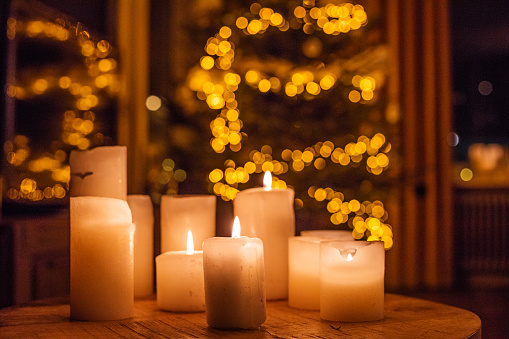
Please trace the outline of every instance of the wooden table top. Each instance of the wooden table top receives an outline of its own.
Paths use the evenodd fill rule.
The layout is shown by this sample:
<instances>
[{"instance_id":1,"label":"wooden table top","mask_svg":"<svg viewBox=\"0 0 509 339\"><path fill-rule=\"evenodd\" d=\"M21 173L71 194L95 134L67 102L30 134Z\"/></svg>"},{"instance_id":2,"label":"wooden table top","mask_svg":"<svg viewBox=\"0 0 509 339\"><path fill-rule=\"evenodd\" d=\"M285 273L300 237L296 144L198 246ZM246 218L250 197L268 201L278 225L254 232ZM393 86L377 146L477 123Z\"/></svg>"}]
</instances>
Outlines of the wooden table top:
<instances>
[{"instance_id":1,"label":"wooden table top","mask_svg":"<svg viewBox=\"0 0 509 339\"><path fill-rule=\"evenodd\" d=\"M358 323L340 323L320 320L318 311L299 310L289 307L286 301L267 302L267 320L259 330L219 330L208 327L204 313L174 313L158 310L154 297L135 301L135 318L116 321L94 322L73 321L69 320L70 308L68 304L19 307L13 307L0 310L0 338L27 338L32 337L71 338L111 338L118 337L141 338L273 338L391 338L481 338L481 321L476 314L462 309L430 301L393 294L385 294L385 318L379 321Z\"/></svg>"}]
</instances>

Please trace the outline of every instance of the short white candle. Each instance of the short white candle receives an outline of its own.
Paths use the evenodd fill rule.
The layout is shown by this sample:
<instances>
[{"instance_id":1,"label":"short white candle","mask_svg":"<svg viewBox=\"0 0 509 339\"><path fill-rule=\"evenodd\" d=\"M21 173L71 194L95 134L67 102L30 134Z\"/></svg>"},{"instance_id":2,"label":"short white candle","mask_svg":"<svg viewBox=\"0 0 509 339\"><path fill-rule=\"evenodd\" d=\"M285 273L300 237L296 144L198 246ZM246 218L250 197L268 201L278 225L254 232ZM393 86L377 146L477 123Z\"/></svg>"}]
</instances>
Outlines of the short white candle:
<instances>
[{"instance_id":1,"label":"short white candle","mask_svg":"<svg viewBox=\"0 0 509 339\"><path fill-rule=\"evenodd\" d=\"M111 320L128 318L133 316L134 308L133 280L133 239L135 227L132 223L131 211L126 201L112 198L84 196L86 197L71 197L70 202L70 315L72 319L96 321Z\"/></svg>"},{"instance_id":2,"label":"short white candle","mask_svg":"<svg viewBox=\"0 0 509 339\"><path fill-rule=\"evenodd\" d=\"M179 312L196 312L205 311L205 298L204 283L203 260L203 251L194 251L192 232L188 232L187 251L172 251L166 252L156 257L157 304L159 308L170 311Z\"/></svg>"},{"instance_id":3,"label":"short white candle","mask_svg":"<svg viewBox=\"0 0 509 339\"><path fill-rule=\"evenodd\" d=\"M154 269L154 222L153 205L150 196L146 195L127 195L127 201L132 213L133 223L135 224L134 245L134 297L144 297L152 294L154 281L153 277Z\"/></svg>"},{"instance_id":4,"label":"short white candle","mask_svg":"<svg viewBox=\"0 0 509 339\"><path fill-rule=\"evenodd\" d=\"M325 320L348 322L373 321L382 319L384 310L384 288L385 254L383 242L353 241L325 241L320 243L320 317Z\"/></svg>"},{"instance_id":5,"label":"short white candle","mask_svg":"<svg viewBox=\"0 0 509 339\"><path fill-rule=\"evenodd\" d=\"M342 230L311 230L307 231L301 231L301 236L298 236L289 238L289 291L288 302L289 306L297 308L318 310L320 307L320 295L319 291L320 287L319 271L320 249L320 242L333 239L338 240L354 240L351 232Z\"/></svg>"},{"instance_id":6,"label":"short white candle","mask_svg":"<svg viewBox=\"0 0 509 339\"><path fill-rule=\"evenodd\" d=\"M263 244L259 238L240 237L240 225L236 217L231 238L221 237L216 237L205 240L203 245L206 313L206 317L208 325L215 328L228 328L257 329L266 319L266 304L264 278Z\"/></svg>"},{"instance_id":7,"label":"short white candle","mask_svg":"<svg viewBox=\"0 0 509 339\"><path fill-rule=\"evenodd\" d=\"M107 197L126 200L127 196L127 171L126 166L127 148L124 146L104 146L85 151L71 151L69 161L71 173L70 192L70 196L96 196Z\"/></svg>"},{"instance_id":8,"label":"short white candle","mask_svg":"<svg viewBox=\"0 0 509 339\"><path fill-rule=\"evenodd\" d=\"M295 236L294 190L288 189L271 189L271 181L270 172L266 172L264 180L264 188L253 188L239 192L234 199L234 214L238 216L242 223L245 234L250 237L259 237L263 242L264 248L267 296L268 300L284 299L288 297L288 238Z\"/></svg>"},{"instance_id":9,"label":"short white candle","mask_svg":"<svg viewBox=\"0 0 509 339\"><path fill-rule=\"evenodd\" d=\"M194 248L198 250L202 250L202 244L205 239L215 236L216 201L216 197L211 195L163 195L161 202L161 253L169 251L186 251L186 245L181 240L186 238L188 230L192 230L194 241Z\"/></svg>"}]
</instances>

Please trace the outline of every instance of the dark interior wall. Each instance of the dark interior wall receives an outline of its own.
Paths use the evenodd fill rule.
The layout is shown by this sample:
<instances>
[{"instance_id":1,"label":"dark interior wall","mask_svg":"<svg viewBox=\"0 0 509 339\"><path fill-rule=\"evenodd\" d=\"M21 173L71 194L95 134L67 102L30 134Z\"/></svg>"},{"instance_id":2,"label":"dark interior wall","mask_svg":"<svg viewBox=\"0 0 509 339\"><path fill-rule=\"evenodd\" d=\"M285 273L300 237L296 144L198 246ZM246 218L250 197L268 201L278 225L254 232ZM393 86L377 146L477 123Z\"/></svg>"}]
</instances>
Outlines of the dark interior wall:
<instances>
[{"instance_id":1,"label":"dark interior wall","mask_svg":"<svg viewBox=\"0 0 509 339\"><path fill-rule=\"evenodd\" d=\"M455 160L467 160L468 146L472 143L497 143L509 146L509 115L506 110L509 105L509 2L504 0L450 0L452 37L454 106L454 129L460 137L460 144L455 149ZM477 88L481 81L488 81L494 86L490 95L482 95Z\"/></svg>"}]
</instances>

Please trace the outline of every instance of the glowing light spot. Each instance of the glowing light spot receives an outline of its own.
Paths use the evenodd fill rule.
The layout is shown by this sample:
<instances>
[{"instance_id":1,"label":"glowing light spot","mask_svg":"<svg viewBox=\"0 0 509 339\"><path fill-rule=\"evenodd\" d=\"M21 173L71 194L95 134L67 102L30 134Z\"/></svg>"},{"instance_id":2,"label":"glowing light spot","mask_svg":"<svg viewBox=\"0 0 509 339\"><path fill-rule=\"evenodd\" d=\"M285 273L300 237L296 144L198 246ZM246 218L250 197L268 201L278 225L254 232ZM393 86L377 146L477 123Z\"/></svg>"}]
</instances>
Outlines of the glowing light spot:
<instances>
[{"instance_id":1,"label":"glowing light spot","mask_svg":"<svg viewBox=\"0 0 509 339\"><path fill-rule=\"evenodd\" d=\"M389 159L387 155L383 153L379 153L376 157L378 165L382 167L387 167L389 163Z\"/></svg>"},{"instance_id":2,"label":"glowing light spot","mask_svg":"<svg viewBox=\"0 0 509 339\"><path fill-rule=\"evenodd\" d=\"M221 109L225 104L224 98L222 96L215 93L213 93L207 97L206 101L210 108L215 109Z\"/></svg>"},{"instance_id":3,"label":"glowing light spot","mask_svg":"<svg viewBox=\"0 0 509 339\"><path fill-rule=\"evenodd\" d=\"M468 168L465 168L461 170L460 174L460 178L464 181L468 182L469 181L473 178L473 172L472 170Z\"/></svg>"},{"instance_id":4,"label":"glowing light spot","mask_svg":"<svg viewBox=\"0 0 509 339\"><path fill-rule=\"evenodd\" d=\"M231 29L229 27L225 26L224 26L219 30L219 34L222 38L226 39L230 37L232 33Z\"/></svg>"},{"instance_id":5,"label":"glowing light spot","mask_svg":"<svg viewBox=\"0 0 509 339\"><path fill-rule=\"evenodd\" d=\"M362 91L361 95L364 100L368 101L373 99L374 95L375 94L371 91Z\"/></svg>"},{"instance_id":6,"label":"glowing light spot","mask_svg":"<svg viewBox=\"0 0 509 339\"><path fill-rule=\"evenodd\" d=\"M247 82L252 84L256 83L261 80L260 79L259 75L256 71L252 70L251 70L247 72L246 71L245 78Z\"/></svg>"},{"instance_id":7,"label":"glowing light spot","mask_svg":"<svg viewBox=\"0 0 509 339\"><path fill-rule=\"evenodd\" d=\"M308 82L306 86L306 91L311 94L314 95L318 95L320 92L321 88L317 83L313 82Z\"/></svg>"},{"instance_id":8,"label":"glowing light spot","mask_svg":"<svg viewBox=\"0 0 509 339\"><path fill-rule=\"evenodd\" d=\"M146 98L145 104L148 110L152 111L156 111L160 109L162 104L162 101L158 96L152 95Z\"/></svg>"},{"instance_id":9,"label":"glowing light spot","mask_svg":"<svg viewBox=\"0 0 509 339\"><path fill-rule=\"evenodd\" d=\"M323 201L327 196L327 194L325 190L321 188L318 188L314 193L314 198L318 201Z\"/></svg>"},{"instance_id":10,"label":"glowing light spot","mask_svg":"<svg viewBox=\"0 0 509 339\"><path fill-rule=\"evenodd\" d=\"M255 163L248 161L244 166L244 168L248 174L252 174L256 171L256 167Z\"/></svg>"},{"instance_id":11,"label":"glowing light spot","mask_svg":"<svg viewBox=\"0 0 509 339\"><path fill-rule=\"evenodd\" d=\"M101 72L107 72L113 69L113 62L109 59L103 59L99 61L98 66L98 67Z\"/></svg>"},{"instance_id":12,"label":"glowing light spot","mask_svg":"<svg viewBox=\"0 0 509 339\"><path fill-rule=\"evenodd\" d=\"M281 26L284 22L283 16L282 15L278 13L274 13L270 18L270 21L273 26Z\"/></svg>"},{"instance_id":13,"label":"glowing light spot","mask_svg":"<svg viewBox=\"0 0 509 339\"><path fill-rule=\"evenodd\" d=\"M209 175L209 180L214 183L218 182L219 181L223 178L223 172L219 169L214 169Z\"/></svg>"},{"instance_id":14,"label":"glowing light spot","mask_svg":"<svg viewBox=\"0 0 509 339\"><path fill-rule=\"evenodd\" d=\"M258 83L258 87L260 91L264 93L269 91L271 87L271 84L269 80L265 79L263 79Z\"/></svg>"},{"instance_id":15,"label":"glowing light spot","mask_svg":"<svg viewBox=\"0 0 509 339\"><path fill-rule=\"evenodd\" d=\"M324 159L322 158L317 158L314 163L314 165L317 170L321 170L325 168L326 164Z\"/></svg>"},{"instance_id":16,"label":"glowing light spot","mask_svg":"<svg viewBox=\"0 0 509 339\"><path fill-rule=\"evenodd\" d=\"M481 95L486 96L487 96L491 94L493 90L493 86L491 82L487 81L481 81L478 86L478 90Z\"/></svg>"},{"instance_id":17,"label":"glowing light spot","mask_svg":"<svg viewBox=\"0 0 509 339\"><path fill-rule=\"evenodd\" d=\"M205 56L201 58L200 63L200 64L203 69L208 70L212 69L214 66L214 59L210 56Z\"/></svg>"},{"instance_id":18,"label":"glowing light spot","mask_svg":"<svg viewBox=\"0 0 509 339\"><path fill-rule=\"evenodd\" d=\"M236 21L236 26L240 29L245 29L248 25L249 22L248 22L247 18L243 17L238 17Z\"/></svg>"},{"instance_id":19,"label":"glowing light spot","mask_svg":"<svg viewBox=\"0 0 509 339\"><path fill-rule=\"evenodd\" d=\"M320 80L320 86L323 90L327 90L333 87L335 83L335 79L333 76L329 75L326 76Z\"/></svg>"},{"instance_id":20,"label":"glowing light spot","mask_svg":"<svg viewBox=\"0 0 509 339\"><path fill-rule=\"evenodd\" d=\"M293 96L297 95L298 91L297 85L296 87L293 83L288 83L285 87L285 92L289 97L293 97Z\"/></svg>"},{"instance_id":21,"label":"glowing light spot","mask_svg":"<svg viewBox=\"0 0 509 339\"><path fill-rule=\"evenodd\" d=\"M69 77L65 76L64 76L60 78L59 79L58 83L61 88L66 89L71 85L71 79Z\"/></svg>"},{"instance_id":22,"label":"glowing light spot","mask_svg":"<svg viewBox=\"0 0 509 339\"><path fill-rule=\"evenodd\" d=\"M43 79L37 79L32 86L32 91L36 94L40 94L44 93L47 89L48 88L48 84L47 80Z\"/></svg>"},{"instance_id":23,"label":"glowing light spot","mask_svg":"<svg viewBox=\"0 0 509 339\"><path fill-rule=\"evenodd\" d=\"M24 178L26 179L23 179L20 185L20 191L23 193L27 194L35 191L37 187L37 184L35 180L28 178Z\"/></svg>"},{"instance_id":24,"label":"glowing light spot","mask_svg":"<svg viewBox=\"0 0 509 339\"><path fill-rule=\"evenodd\" d=\"M247 31L251 34L253 35L259 33L262 29L262 23L258 20L252 20L248 25L247 27Z\"/></svg>"},{"instance_id":25,"label":"glowing light spot","mask_svg":"<svg viewBox=\"0 0 509 339\"><path fill-rule=\"evenodd\" d=\"M179 169L174 172L174 176L175 180L179 182L182 182L187 179L187 175L185 171L181 169Z\"/></svg>"},{"instance_id":26,"label":"glowing light spot","mask_svg":"<svg viewBox=\"0 0 509 339\"><path fill-rule=\"evenodd\" d=\"M168 158L167 158L163 160L162 165L163 170L166 171L170 172L171 171L175 168L175 163L172 159Z\"/></svg>"},{"instance_id":27,"label":"glowing light spot","mask_svg":"<svg viewBox=\"0 0 509 339\"><path fill-rule=\"evenodd\" d=\"M354 103L355 103L359 102L361 98L361 94L356 90L352 90L349 94L348 96L350 101Z\"/></svg>"},{"instance_id":28,"label":"glowing light spot","mask_svg":"<svg viewBox=\"0 0 509 339\"><path fill-rule=\"evenodd\" d=\"M239 143L240 143L241 139L241 135L238 133L232 132L234 133L229 134L228 139L228 140L231 144L235 145Z\"/></svg>"},{"instance_id":29,"label":"glowing light spot","mask_svg":"<svg viewBox=\"0 0 509 339\"><path fill-rule=\"evenodd\" d=\"M305 8L301 6L299 6L295 8L294 13L295 17L300 18L304 18L307 12Z\"/></svg>"},{"instance_id":30,"label":"glowing light spot","mask_svg":"<svg viewBox=\"0 0 509 339\"><path fill-rule=\"evenodd\" d=\"M296 73L292 75L292 81L295 85L299 85L303 84L304 80L304 76L300 73Z\"/></svg>"}]
</instances>

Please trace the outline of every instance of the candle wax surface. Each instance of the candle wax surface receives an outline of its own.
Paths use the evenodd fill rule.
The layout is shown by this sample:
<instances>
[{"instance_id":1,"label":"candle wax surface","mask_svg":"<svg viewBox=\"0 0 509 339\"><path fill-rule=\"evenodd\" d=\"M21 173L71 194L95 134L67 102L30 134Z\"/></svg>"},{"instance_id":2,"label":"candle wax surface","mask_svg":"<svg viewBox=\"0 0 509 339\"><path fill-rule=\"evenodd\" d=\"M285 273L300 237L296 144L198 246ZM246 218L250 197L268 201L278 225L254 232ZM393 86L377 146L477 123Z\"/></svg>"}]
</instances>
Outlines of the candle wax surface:
<instances>
[{"instance_id":1,"label":"candle wax surface","mask_svg":"<svg viewBox=\"0 0 509 339\"><path fill-rule=\"evenodd\" d=\"M70 311L71 319L95 321L125 319L133 316L134 308L133 255L134 226L130 210L126 201L112 198L84 196L86 197L71 197L70 208L71 223L70 240Z\"/></svg>"},{"instance_id":2,"label":"candle wax surface","mask_svg":"<svg viewBox=\"0 0 509 339\"><path fill-rule=\"evenodd\" d=\"M127 195L127 201L132 212L133 222L135 224L134 243L134 297L143 297L151 295L153 291L154 259L154 222L153 205L150 196L146 195Z\"/></svg>"},{"instance_id":3,"label":"candle wax surface","mask_svg":"<svg viewBox=\"0 0 509 339\"><path fill-rule=\"evenodd\" d=\"M203 251L196 251L192 254L189 254L185 251L168 251L156 257L157 304L159 308L170 311L179 312L196 312L205 311L205 298L203 264Z\"/></svg>"},{"instance_id":4,"label":"candle wax surface","mask_svg":"<svg viewBox=\"0 0 509 339\"><path fill-rule=\"evenodd\" d=\"M203 247L206 309L206 316L208 325L215 328L228 328L257 329L266 319L266 303L264 277L263 244L260 239L242 236L238 238L228 238L216 237L205 240Z\"/></svg>"},{"instance_id":5,"label":"candle wax surface","mask_svg":"<svg viewBox=\"0 0 509 339\"><path fill-rule=\"evenodd\" d=\"M260 238L263 242L265 262L266 292L268 300L284 299L288 297L288 239L295 235L294 191L290 189L276 189L266 190L262 188L251 188L238 193L234 200L234 214L239 217L243 235Z\"/></svg>"},{"instance_id":6,"label":"candle wax surface","mask_svg":"<svg viewBox=\"0 0 509 339\"><path fill-rule=\"evenodd\" d=\"M71 150L69 161L71 173L70 192L70 196L94 196L107 197L126 200L127 196L127 148L124 146L104 146L84 151Z\"/></svg>"},{"instance_id":7,"label":"candle wax surface","mask_svg":"<svg viewBox=\"0 0 509 339\"><path fill-rule=\"evenodd\" d=\"M383 319L384 303L384 288L385 254L383 242L353 241L326 241L320 243L320 317L325 320L349 322L373 321Z\"/></svg>"}]
</instances>

